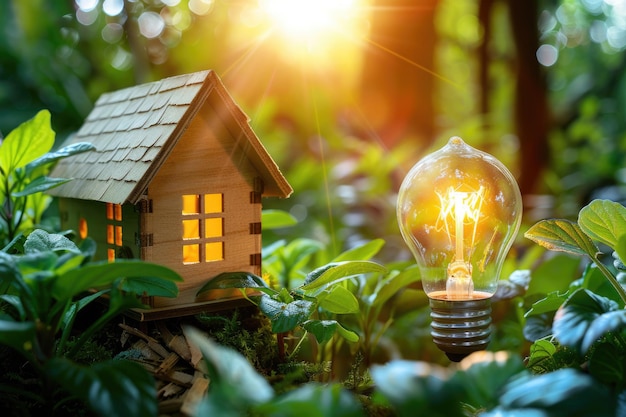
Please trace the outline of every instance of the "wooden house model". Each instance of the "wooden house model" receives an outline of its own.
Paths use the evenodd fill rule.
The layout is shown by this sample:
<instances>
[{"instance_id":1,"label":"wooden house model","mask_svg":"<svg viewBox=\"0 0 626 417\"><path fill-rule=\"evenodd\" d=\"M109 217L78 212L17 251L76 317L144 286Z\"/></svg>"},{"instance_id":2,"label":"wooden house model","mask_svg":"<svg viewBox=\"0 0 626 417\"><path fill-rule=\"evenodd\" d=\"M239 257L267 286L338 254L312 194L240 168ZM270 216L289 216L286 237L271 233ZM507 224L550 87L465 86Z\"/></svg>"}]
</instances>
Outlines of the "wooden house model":
<instances>
[{"instance_id":1,"label":"wooden house model","mask_svg":"<svg viewBox=\"0 0 626 417\"><path fill-rule=\"evenodd\" d=\"M211 309L224 300L198 299L195 292L209 280L221 272L246 271L261 275L261 198L266 196L287 198L293 190L250 126L248 118L235 103L214 71L202 71L120 90L102 95L80 129L68 142L91 142L97 150L62 159L50 175L55 177L72 178L69 182L49 192L58 198L62 227L76 230L80 238L90 237L98 243L97 257L110 260L133 257L167 266L178 272L185 279L179 286L179 296L174 299L158 297L149 300L151 310L141 310L141 320L185 315Z\"/></svg>"}]
</instances>

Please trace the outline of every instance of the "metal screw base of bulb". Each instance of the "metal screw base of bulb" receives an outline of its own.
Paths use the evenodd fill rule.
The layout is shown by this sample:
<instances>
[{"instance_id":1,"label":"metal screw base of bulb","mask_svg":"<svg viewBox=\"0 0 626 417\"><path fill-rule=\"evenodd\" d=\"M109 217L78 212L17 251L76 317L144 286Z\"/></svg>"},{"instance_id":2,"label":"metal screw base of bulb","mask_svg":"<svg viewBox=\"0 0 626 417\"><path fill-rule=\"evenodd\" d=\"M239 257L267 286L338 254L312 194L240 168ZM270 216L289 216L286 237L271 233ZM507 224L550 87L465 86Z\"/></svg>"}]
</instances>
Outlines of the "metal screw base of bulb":
<instances>
[{"instance_id":1,"label":"metal screw base of bulb","mask_svg":"<svg viewBox=\"0 0 626 417\"><path fill-rule=\"evenodd\" d=\"M484 350L490 341L491 333L491 307L489 298L481 299L453 301L448 300L430 299L431 315L432 320L431 327L431 333L434 342L440 350L442 350L451 361L458 362L471 353L477 351Z\"/></svg>"}]
</instances>

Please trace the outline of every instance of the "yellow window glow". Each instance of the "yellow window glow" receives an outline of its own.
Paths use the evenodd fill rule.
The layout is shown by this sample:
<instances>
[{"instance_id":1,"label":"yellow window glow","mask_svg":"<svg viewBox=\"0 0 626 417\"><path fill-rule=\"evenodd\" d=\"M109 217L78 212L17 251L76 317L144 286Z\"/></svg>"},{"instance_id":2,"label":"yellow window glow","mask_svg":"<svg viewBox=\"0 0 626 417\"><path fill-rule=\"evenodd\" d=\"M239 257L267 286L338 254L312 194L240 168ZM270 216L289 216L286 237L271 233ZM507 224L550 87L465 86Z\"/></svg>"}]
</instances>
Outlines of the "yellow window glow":
<instances>
[{"instance_id":1,"label":"yellow window glow","mask_svg":"<svg viewBox=\"0 0 626 417\"><path fill-rule=\"evenodd\" d=\"M219 213L223 212L223 196L220 192L219 194L206 194L204 197L204 213Z\"/></svg>"},{"instance_id":2,"label":"yellow window glow","mask_svg":"<svg viewBox=\"0 0 626 417\"><path fill-rule=\"evenodd\" d=\"M223 237L223 218L206 218L205 221L205 237L208 238Z\"/></svg>"},{"instance_id":3,"label":"yellow window glow","mask_svg":"<svg viewBox=\"0 0 626 417\"><path fill-rule=\"evenodd\" d=\"M82 240L83 239L87 238L88 234L88 225L86 219L80 217L79 221L78 230L79 236Z\"/></svg>"},{"instance_id":4,"label":"yellow window glow","mask_svg":"<svg viewBox=\"0 0 626 417\"><path fill-rule=\"evenodd\" d=\"M200 226L199 228L200 219L193 219L189 220L182 220L183 228L183 239L197 239L201 236L199 234Z\"/></svg>"},{"instance_id":5,"label":"yellow window glow","mask_svg":"<svg viewBox=\"0 0 626 417\"><path fill-rule=\"evenodd\" d=\"M115 204L114 207L114 216L116 221L122 221L122 206L119 204Z\"/></svg>"},{"instance_id":6,"label":"yellow window glow","mask_svg":"<svg viewBox=\"0 0 626 417\"><path fill-rule=\"evenodd\" d=\"M109 220L113 220L114 218L114 213L113 204L111 203L107 203L106 206L106 218Z\"/></svg>"},{"instance_id":7,"label":"yellow window glow","mask_svg":"<svg viewBox=\"0 0 626 417\"><path fill-rule=\"evenodd\" d=\"M183 264L189 264L198 263L200 260L200 244L194 244L192 245L183 245Z\"/></svg>"},{"instance_id":8,"label":"yellow window glow","mask_svg":"<svg viewBox=\"0 0 626 417\"><path fill-rule=\"evenodd\" d=\"M206 252L205 257L206 262L220 261L224 259L223 242L209 242L211 243L206 243L205 248Z\"/></svg>"},{"instance_id":9,"label":"yellow window glow","mask_svg":"<svg viewBox=\"0 0 626 417\"><path fill-rule=\"evenodd\" d=\"M108 248L107 253L108 262L112 262L115 261L115 250L113 249L109 249Z\"/></svg>"},{"instance_id":10,"label":"yellow window glow","mask_svg":"<svg viewBox=\"0 0 626 417\"><path fill-rule=\"evenodd\" d=\"M182 195L182 215L196 214L200 214L200 195Z\"/></svg>"},{"instance_id":11,"label":"yellow window glow","mask_svg":"<svg viewBox=\"0 0 626 417\"><path fill-rule=\"evenodd\" d=\"M114 226L112 225L107 225L107 243L112 245L115 243L114 230Z\"/></svg>"},{"instance_id":12,"label":"yellow window glow","mask_svg":"<svg viewBox=\"0 0 626 417\"><path fill-rule=\"evenodd\" d=\"M115 229L115 245L120 246L124 245L123 244L122 239L122 227L120 226L116 226Z\"/></svg>"}]
</instances>

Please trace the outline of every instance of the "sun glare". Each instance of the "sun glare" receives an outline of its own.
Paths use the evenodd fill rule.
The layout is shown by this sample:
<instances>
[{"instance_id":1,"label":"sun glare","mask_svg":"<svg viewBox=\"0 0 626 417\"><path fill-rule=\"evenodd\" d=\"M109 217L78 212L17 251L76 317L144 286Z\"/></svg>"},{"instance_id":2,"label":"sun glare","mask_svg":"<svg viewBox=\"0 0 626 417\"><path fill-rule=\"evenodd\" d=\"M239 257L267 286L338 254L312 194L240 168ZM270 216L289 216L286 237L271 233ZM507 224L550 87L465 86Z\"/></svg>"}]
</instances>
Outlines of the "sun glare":
<instances>
[{"instance_id":1,"label":"sun glare","mask_svg":"<svg viewBox=\"0 0 626 417\"><path fill-rule=\"evenodd\" d=\"M354 35L357 27L358 5L359 0L260 0L260 6L274 31L279 35L284 46L288 48L293 52L303 52L317 54L324 53L337 46L338 37L345 39Z\"/></svg>"}]
</instances>

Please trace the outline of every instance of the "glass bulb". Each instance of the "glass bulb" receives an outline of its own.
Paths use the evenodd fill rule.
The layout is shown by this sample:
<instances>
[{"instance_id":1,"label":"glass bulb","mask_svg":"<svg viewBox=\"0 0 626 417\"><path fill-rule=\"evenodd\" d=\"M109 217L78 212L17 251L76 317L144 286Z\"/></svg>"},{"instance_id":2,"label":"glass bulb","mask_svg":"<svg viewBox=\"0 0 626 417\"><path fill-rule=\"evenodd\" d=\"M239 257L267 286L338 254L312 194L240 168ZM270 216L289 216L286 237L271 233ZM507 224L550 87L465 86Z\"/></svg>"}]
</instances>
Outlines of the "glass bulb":
<instances>
[{"instance_id":1,"label":"glass bulb","mask_svg":"<svg viewBox=\"0 0 626 417\"><path fill-rule=\"evenodd\" d=\"M397 204L397 216L402 236L413 254L420 269L423 287L429 298L439 300L458 301L490 298L496 291L502 265L519 229L522 213L522 201L519 188L512 174L502 163L492 156L467 145L460 137L452 137L444 147L422 159L409 171L400 187Z\"/></svg>"}]
</instances>

